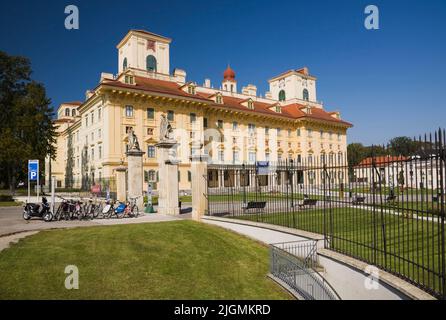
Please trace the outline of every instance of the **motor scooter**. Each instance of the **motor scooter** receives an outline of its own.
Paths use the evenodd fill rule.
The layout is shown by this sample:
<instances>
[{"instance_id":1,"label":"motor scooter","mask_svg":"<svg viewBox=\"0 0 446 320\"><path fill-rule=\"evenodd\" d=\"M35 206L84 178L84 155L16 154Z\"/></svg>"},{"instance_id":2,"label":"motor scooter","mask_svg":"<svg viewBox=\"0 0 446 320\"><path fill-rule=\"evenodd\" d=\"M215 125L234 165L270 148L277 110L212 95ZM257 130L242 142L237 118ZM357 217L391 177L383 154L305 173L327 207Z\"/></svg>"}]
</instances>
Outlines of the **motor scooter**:
<instances>
[{"instance_id":1,"label":"motor scooter","mask_svg":"<svg viewBox=\"0 0 446 320\"><path fill-rule=\"evenodd\" d=\"M42 197L42 202L40 206L40 204L32 203L26 203L24 207L23 213L23 217L25 220L29 220L33 217L43 218L44 222L49 222L53 219L53 215L50 209L50 205L47 200L46 197Z\"/></svg>"}]
</instances>

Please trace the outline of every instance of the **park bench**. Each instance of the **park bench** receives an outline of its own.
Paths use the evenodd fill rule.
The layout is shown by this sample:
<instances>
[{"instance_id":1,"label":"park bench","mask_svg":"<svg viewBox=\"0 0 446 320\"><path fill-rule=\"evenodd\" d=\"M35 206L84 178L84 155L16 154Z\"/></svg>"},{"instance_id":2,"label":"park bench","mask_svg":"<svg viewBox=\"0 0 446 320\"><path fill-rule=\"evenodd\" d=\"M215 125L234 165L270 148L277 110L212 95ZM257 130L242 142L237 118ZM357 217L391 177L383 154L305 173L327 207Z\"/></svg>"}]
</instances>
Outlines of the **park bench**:
<instances>
[{"instance_id":1,"label":"park bench","mask_svg":"<svg viewBox=\"0 0 446 320\"><path fill-rule=\"evenodd\" d=\"M387 195L386 202L392 202L396 200L396 196L394 195L389 195L388 197Z\"/></svg>"},{"instance_id":2,"label":"park bench","mask_svg":"<svg viewBox=\"0 0 446 320\"><path fill-rule=\"evenodd\" d=\"M356 197L352 200L352 204L355 205L364 204L365 202L365 197Z\"/></svg>"},{"instance_id":3,"label":"park bench","mask_svg":"<svg viewBox=\"0 0 446 320\"><path fill-rule=\"evenodd\" d=\"M256 209L257 214L258 213L264 210L266 206L266 201L249 201L245 206L244 204L243 209L246 213L246 211L252 209Z\"/></svg>"},{"instance_id":4,"label":"park bench","mask_svg":"<svg viewBox=\"0 0 446 320\"><path fill-rule=\"evenodd\" d=\"M311 206L315 206L317 203L317 199L314 199L304 198L303 202L299 204L299 207L304 208L302 207Z\"/></svg>"}]
</instances>

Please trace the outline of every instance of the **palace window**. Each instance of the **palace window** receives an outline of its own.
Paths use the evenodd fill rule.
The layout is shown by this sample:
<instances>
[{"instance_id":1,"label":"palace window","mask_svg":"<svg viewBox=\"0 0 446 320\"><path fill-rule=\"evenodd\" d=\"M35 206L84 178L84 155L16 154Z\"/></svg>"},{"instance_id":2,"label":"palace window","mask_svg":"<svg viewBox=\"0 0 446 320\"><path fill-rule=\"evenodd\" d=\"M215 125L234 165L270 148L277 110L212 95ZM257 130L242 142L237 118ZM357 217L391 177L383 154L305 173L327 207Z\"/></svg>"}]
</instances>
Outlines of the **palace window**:
<instances>
[{"instance_id":1,"label":"palace window","mask_svg":"<svg viewBox=\"0 0 446 320\"><path fill-rule=\"evenodd\" d=\"M271 153L267 152L265 154L265 161L270 161L270 154Z\"/></svg>"},{"instance_id":2,"label":"palace window","mask_svg":"<svg viewBox=\"0 0 446 320\"><path fill-rule=\"evenodd\" d=\"M72 109L72 116L74 117L76 114L76 110L74 109Z\"/></svg>"},{"instance_id":3,"label":"palace window","mask_svg":"<svg viewBox=\"0 0 446 320\"><path fill-rule=\"evenodd\" d=\"M206 128L208 127L208 119L207 118L203 118L203 127Z\"/></svg>"},{"instance_id":4,"label":"palace window","mask_svg":"<svg viewBox=\"0 0 446 320\"><path fill-rule=\"evenodd\" d=\"M195 124L196 120L196 114L194 113L190 113L190 122L191 124Z\"/></svg>"},{"instance_id":5,"label":"palace window","mask_svg":"<svg viewBox=\"0 0 446 320\"><path fill-rule=\"evenodd\" d=\"M289 128L287 132L288 132L288 138L292 137L291 136L291 131Z\"/></svg>"},{"instance_id":6,"label":"palace window","mask_svg":"<svg viewBox=\"0 0 446 320\"><path fill-rule=\"evenodd\" d=\"M277 136L281 136L281 129L279 128L275 129L277 130Z\"/></svg>"},{"instance_id":7,"label":"palace window","mask_svg":"<svg viewBox=\"0 0 446 320\"><path fill-rule=\"evenodd\" d=\"M94 121L94 111L92 111L91 114L91 122L93 125Z\"/></svg>"},{"instance_id":8,"label":"palace window","mask_svg":"<svg viewBox=\"0 0 446 320\"><path fill-rule=\"evenodd\" d=\"M269 135L269 127L265 127L265 135Z\"/></svg>"},{"instance_id":9,"label":"palace window","mask_svg":"<svg viewBox=\"0 0 446 320\"><path fill-rule=\"evenodd\" d=\"M255 133L255 128L256 130L255 124L250 124L252 123L248 124L248 132L250 135L254 135Z\"/></svg>"},{"instance_id":10,"label":"palace window","mask_svg":"<svg viewBox=\"0 0 446 320\"><path fill-rule=\"evenodd\" d=\"M134 80L133 76L126 75L125 78L125 82L126 84L130 84L133 85L134 81Z\"/></svg>"},{"instance_id":11,"label":"palace window","mask_svg":"<svg viewBox=\"0 0 446 320\"><path fill-rule=\"evenodd\" d=\"M130 133L128 132L134 128L130 126L126 126L125 129L125 133L127 134Z\"/></svg>"},{"instance_id":12,"label":"palace window","mask_svg":"<svg viewBox=\"0 0 446 320\"><path fill-rule=\"evenodd\" d=\"M239 152L237 150L233 150L233 163L238 163L239 161Z\"/></svg>"},{"instance_id":13,"label":"palace window","mask_svg":"<svg viewBox=\"0 0 446 320\"><path fill-rule=\"evenodd\" d=\"M128 66L127 62L127 58L124 58L123 63L123 70L126 70Z\"/></svg>"},{"instance_id":14,"label":"palace window","mask_svg":"<svg viewBox=\"0 0 446 320\"><path fill-rule=\"evenodd\" d=\"M285 101L286 99L286 95L284 90L281 90L279 93L279 98L278 96L279 101Z\"/></svg>"},{"instance_id":15,"label":"palace window","mask_svg":"<svg viewBox=\"0 0 446 320\"><path fill-rule=\"evenodd\" d=\"M218 160L221 162L225 161L224 160L224 152L225 151L221 150L218 152Z\"/></svg>"},{"instance_id":16,"label":"palace window","mask_svg":"<svg viewBox=\"0 0 446 320\"><path fill-rule=\"evenodd\" d=\"M308 129L307 131L309 139L310 138L312 137L312 129Z\"/></svg>"},{"instance_id":17,"label":"palace window","mask_svg":"<svg viewBox=\"0 0 446 320\"><path fill-rule=\"evenodd\" d=\"M276 106L275 108L275 112L280 113L282 112L282 110L280 106Z\"/></svg>"},{"instance_id":18,"label":"palace window","mask_svg":"<svg viewBox=\"0 0 446 320\"><path fill-rule=\"evenodd\" d=\"M98 156L100 160L102 157L102 146L99 146L98 149Z\"/></svg>"},{"instance_id":19,"label":"palace window","mask_svg":"<svg viewBox=\"0 0 446 320\"><path fill-rule=\"evenodd\" d=\"M149 170L148 175L148 180L149 182L153 182L156 181L156 172L153 170Z\"/></svg>"},{"instance_id":20,"label":"palace window","mask_svg":"<svg viewBox=\"0 0 446 320\"><path fill-rule=\"evenodd\" d=\"M192 179L191 172L192 171L188 171L188 182L191 182Z\"/></svg>"},{"instance_id":21,"label":"palace window","mask_svg":"<svg viewBox=\"0 0 446 320\"><path fill-rule=\"evenodd\" d=\"M150 119L154 119L155 112L153 108L147 108L147 118Z\"/></svg>"},{"instance_id":22,"label":"palace window","mask_svg":"<svg viewBox=\"0 0 446 320\"><path fill-rule=\"evenodd\" d=\"M94 148L95 147L91 148L91 160L94 160Z\"/></svg>"},{"instance_id":23,"label":"palace window","mask_svg":"<svg viewBox=\"0 0 446 320\"><path fill-rule=\"evenodd\" d=\"M153 135L153 128L147 128L147 135Z\"/></svg>"},{"instance_id":24,"label":"palace window","mask_svg":"<svg viewBox=\"0 0 446 320\"><path fill-rule=\"evenodd\" d=\"M299 127L297 130L297 136L300 137L301 135L301 130Z\"/></svg>"},{"instance_id":25,"label":"palace window","mask_svg":"<svg viewBox=\"0 0 446 320\"><path fill-rule=\"evenodd\" d=\"M170 121L174 121L174 111L170 110L169 110L167 114L167 119Z\"/></svg>"},{"instance_id":26,"label":"palace window","mask_svg":"<svg viewBox=\"0 0 446 320\"><path fill-rule=\"evenodd\" d=\"M254 104L252 100L249 100L248 103L248 108L250 109L254 109Z\"/></svg>"},{"instance_id":27,"label":"palace window","mask_svg":"<svg viewBox=\"0 0 446 320\"><path fill-rule=\"evenodd\" d=\"M221 94L218 94L216 97L216 103L221 104L223 103Z\"/></svg>"},{"instance_id":28,"label":"palace window","mask_svg":"<svg viewBox=\"0 0 446 320\"><path fill-rule=\"evenodd\" d=\"M196 94L195 93L195 86L193 85L189 85L188 88L188 93L192 95Z\"/></svg>"},{"instance_id":29,"label":"palace window","mask_svg":"<svg viewBox=\"0 0 446 320\"><path fill-rule=\"evenodd\" d=\"M304 89L303 92L303 100L308 101L309 101L309 94L307 89Z\"/></svg>"},{"instance_id":30,"label":"palace window","mask_svg":"<svg viewBox=\"0 0 446 320\"><path fill-rule=\"evenodd\" d=\"M221 129L223 128L223 120L218 120L217 123L217 127Z\"/></svg>"},{"instance_id":31,"label":"palace window","mask_svg":"<svg viewBox=\"0 0 446 320\"><path fill-rule=\"evenodd\" d=\"M133 106L129 105L128 104L125 108L125 116L128 118L132 118L133 116Z\"/></svg>"},{"instance_id":32,"label":"palace window","mask_svg":"<svg viewBox=\"0 0 446 320\"><path fill-rule=\"evenodd\" d=\"M238 123L234 121L233 124L233 131L237 131L238 129Z\"/></svg>"},{"instance_id":33,"label":"palace window","mask_svg":"<svg viewBox=\"0 0 446 320\"><path fill-rule=\"evenodd\" d=\"M149 145L148 148L148 153L147 151L148 158L155 158L155 146L151 145Z\"/></svg>"},{"instance_id":34,"label":"palace window","mask_svg":"<svg viewBox=\"0 0 446 320\"><path fill-rule=\"evenodd\" d=\"M320 138L323 138L323 130L321 130L320 133Z\"/></svg>"},{"instance_id":35,"label":"palace window","mask_svg":"<svg viewBox=\"0 0 446 320\"><path fill-rule=\"evenodd\" d=\"M248 159L250 163L255 163L256 159L256 152L252 151L250 151L248 155Z\"/></svg>"},{"instance_id":36,"label":"palace window","mask_svg":"<svg viewBox=\"0 0 446 320\"><path fill-rule=\"evenodd\" d=\"M101 108L98 108L98 121L101 121L101 115L102 117L101 112Z\"/></svg>"},{"instance_id":37,"label":"palace window","mask_svg":"<svg viewBox=\"0 0 446 320\"><path fill-rule=\"evenodd\" d=\"M67 108L65 110L65 116L70 116L70 110L71 109Z\"/></svg>"},{"instance_id":38,"label":"palace window","mask_svg":"<svg viewBox=\"0 0 446 320\"><path fill-rule=\"evenodd\" d=\"M153 72L157 72L157 63L156 58L152 55L148 55L146 58L146 67L147 71Z\"/></svg>"}]
</instances>

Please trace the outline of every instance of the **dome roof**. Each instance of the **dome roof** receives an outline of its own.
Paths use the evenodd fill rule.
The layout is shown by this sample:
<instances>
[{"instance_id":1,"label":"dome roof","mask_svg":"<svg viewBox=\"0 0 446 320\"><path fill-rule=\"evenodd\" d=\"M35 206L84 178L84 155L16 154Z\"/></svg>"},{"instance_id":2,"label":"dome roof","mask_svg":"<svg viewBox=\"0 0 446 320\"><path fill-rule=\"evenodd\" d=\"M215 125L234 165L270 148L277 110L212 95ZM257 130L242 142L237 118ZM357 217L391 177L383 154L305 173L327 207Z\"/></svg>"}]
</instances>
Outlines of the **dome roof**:
<instances>
[{"instance_id":1,"label":"dome roof","mask_svg":"<svg viewBox=\"0 0 446 320\"><path fill-rule=\"evenodd\" d=\"M224 78L224 80L235 81L235 72L231 69L229 65L228 66L226 70L225 70L223 74Z\"/></svg>"}]
</instances>

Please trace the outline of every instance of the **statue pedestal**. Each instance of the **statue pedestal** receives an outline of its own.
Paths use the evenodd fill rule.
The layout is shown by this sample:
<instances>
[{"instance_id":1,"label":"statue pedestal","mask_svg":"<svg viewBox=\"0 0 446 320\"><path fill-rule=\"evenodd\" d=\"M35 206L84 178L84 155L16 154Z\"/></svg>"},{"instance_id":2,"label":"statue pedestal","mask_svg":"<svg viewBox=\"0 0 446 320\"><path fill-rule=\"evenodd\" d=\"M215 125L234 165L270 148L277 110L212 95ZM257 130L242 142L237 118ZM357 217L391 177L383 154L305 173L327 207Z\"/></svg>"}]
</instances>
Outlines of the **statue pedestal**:
<instances>
[{"instance_id":1,"label":"statue pedestal","mask_svg":"<svg viewBox=\"0 0 446 320\"><path fill-rule=\"evenodd\" d=\"M159 193L158 204L158 208L157 212L161 214L176 215L180 215L179 200L178 173L178 166L179 162L176 158L176 150L177 142L173 140L168 140L160 142L156 145L159 168L159 182L158 189Z\"/></svg>"},{"instance_id":2,"label":"statue pedestal","mask_svg":"<svg viewBox=\"0 0 446 320\"><path fill-rule=\"evenodd\" d=\"M135 197L139 197L136 201L139 211L143 210L143 157L144 152L137 150L130 150L126 153L128 162L128 168L127 199L132 200L129 198Z\"/></svg>"}]
</instances>

